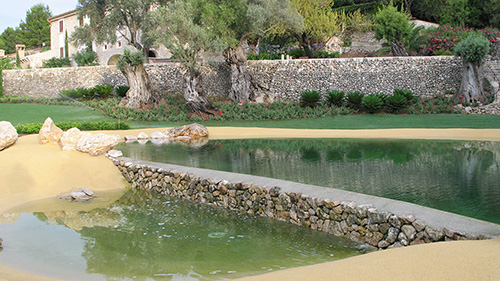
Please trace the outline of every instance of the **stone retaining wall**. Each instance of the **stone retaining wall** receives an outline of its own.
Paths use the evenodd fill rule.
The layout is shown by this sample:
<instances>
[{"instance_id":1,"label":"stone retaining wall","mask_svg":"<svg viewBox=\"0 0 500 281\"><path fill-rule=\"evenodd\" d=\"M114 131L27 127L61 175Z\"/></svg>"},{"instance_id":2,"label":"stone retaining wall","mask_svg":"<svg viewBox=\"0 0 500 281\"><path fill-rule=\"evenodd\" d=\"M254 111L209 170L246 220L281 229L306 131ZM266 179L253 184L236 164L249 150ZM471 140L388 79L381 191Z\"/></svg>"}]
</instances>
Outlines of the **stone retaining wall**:
<instances>
[{"instance_id":1,"label":"stone retaining wall","mask_svg":"<svg viewBox=\"0 0 500 281\"><path fill-rule=\"evenodd\" d=\"M462 63L459 59L449 56L435 57L396 57L374 58L347 58L298 60L248 61L248 69L257 83L271 99L276 98L298 100L304 90L317 90L323 93L332 90L392 93L394 88L410 89L420 96L431 96L457 90L460 85ZM115 66L97 66L93 67L84 67L41 69L3 70L4 95L11 96L57 97L59 91L81 87L92 87L98 84L125 85L127 81ZM184 70L179 64L172 63L146 65L146 67L155 89L163 93L180 93L182 89L182 74ZM207 94L227 96L230 88L230 73L226 63L212 63L202 66L202 85Z\"/></svg>"},{"instance_id":2,"label":"stone retaining wall","mask_svg":"<svg viewBox=\"0 0 500 281\"><path fill-rule=\"evenodd\" d=\"M331 198L315 198L306 196L300 193L290 192L282 192L280 187L269 188L240 182L218 181L200 177L193 174L174 171L156 167L152 165L139 164L130 159L121 158L113 160L128 182L135 188L154 191L172 196L223 207L253 215L268 217L284 221L341 236L382 249L439 241L490 238L483 235L470 235L446 229L436 229L426 225L423 221L411 215L397 214L377 210L370 205L357 205L353 202L335 201Z\"/></svg>"}]
</instances>

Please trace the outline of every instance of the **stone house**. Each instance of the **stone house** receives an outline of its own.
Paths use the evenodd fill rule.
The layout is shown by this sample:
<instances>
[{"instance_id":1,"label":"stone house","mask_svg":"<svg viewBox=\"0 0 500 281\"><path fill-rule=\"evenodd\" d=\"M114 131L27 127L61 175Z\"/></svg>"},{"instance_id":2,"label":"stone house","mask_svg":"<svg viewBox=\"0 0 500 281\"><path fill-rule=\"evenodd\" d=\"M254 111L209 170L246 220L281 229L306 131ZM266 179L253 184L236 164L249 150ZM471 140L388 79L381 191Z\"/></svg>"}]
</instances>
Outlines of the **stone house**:
<instances>
[{"instance_id":1,"label":"stone house","mask_svg":"<svg viewBox=\"0 0 500 281\"><path fill-rule=\"evenodd\" d=\"M90 17L85 17L81 20L78 19L77 10L73 10L68 12L49 18L51 37L51 50L55 57L64 57L65 51L65 40L67 40L66 35L69 37L77 27L90 23ZM100 65L112 65L116 64L119 56L123 53L124 49L133 48L127 44L126 39L121 35L117 34L119 38L115 44L98 44L94 42L92 47L98 56ZM169 58L171 55L165 47L160 47L149 51L149 57L152 62L163 58ZM83 46L76 47L71 43L68 44L68 54L71 57L83 48Z\"/></svg>"}]
</instances>

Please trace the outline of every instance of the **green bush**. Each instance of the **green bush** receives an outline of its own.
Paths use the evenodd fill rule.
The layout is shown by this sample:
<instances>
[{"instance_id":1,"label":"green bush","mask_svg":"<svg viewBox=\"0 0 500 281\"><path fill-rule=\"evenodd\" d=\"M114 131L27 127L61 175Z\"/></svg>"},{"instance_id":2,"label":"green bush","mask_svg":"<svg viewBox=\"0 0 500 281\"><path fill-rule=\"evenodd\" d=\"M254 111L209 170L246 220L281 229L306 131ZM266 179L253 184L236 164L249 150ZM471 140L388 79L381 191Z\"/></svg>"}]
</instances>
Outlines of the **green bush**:
<instances>
[{"instance_id":1,"label":"green bush","mask_svg":"<svg viewBox=\"0 0 500 281\"><path fill-rule=\"evenodd\" d=\"M69 58L59 58L53 57L53 58L46 60L44 60L42 64L42 68L48 68L67 67L71 67L71 62Z\"/></svg>"},{"instance_id":2,"label":"green bush","mask_svg":"<svg viewBox=\"0 0 500 281\"><path fill-rule=\"evenodd\" d=\"M317 106L320 102L321 98L321 93L320 93L317 91L304 91L301 95L300 99L300 103L302 107L308 107L313 108Z\"/></svg>"},{"instance_id":3,"label":"green bush","mask_svg":"<svg viewBox=\"0 0 500 281\"><path fill-rule=\"evenodd\" d=\"M344 103L345 92L341 91L331 91L326 94L326 101L328 106L332 106L341 107Z\"/></svg>"},{"instance_id":4,"label":"green bush","mask_svg":"<svg viewBox=\"0 0 500 281\"><path fill-rule=\"evenodd\" d=\"M402 95L406 98L409 103L411 103L417 99L413 92L409 90L405 89L394 89L393 94L397 94Z\"/></svg>"},{"instance_id":5,"label":"green bush","mask_svg":"<svg viewBox=\"0 0 500 281\"><path fill-rule=\"evenodd\" d=\"M88 48L83 51L77 52L74 57L74 59L78 66L94 66L99 65L98 61L98 57L96 53L90 48Z\"/></svg>"},{"instance_id":6,"label":"green bush","mask_svg":"<svg viewBox=\"0 0 500 281\"><path fill-rule=\"evenodd\" d=\"M67 90L62 90L61 89L60 94L68 97L72 99L76 99L78 100L82 98L82 96L80 96L81 92L80 92L75 89L71 89Z\"/></svg>"},{"instance_id":7,"label":"green bush","mask_svg":"<svg viewBox=\"0 0 500 281\"><path fill-rule=\"evenodd\" d=\"M382 108L384 104L384 102L380 96L376 95L369 95L362 98L362 104L365 109L370 113L374 113L380 111Z\"/></svg>"},{"instance_id":8,"label":"green bush","mask_svg":"<svg viewBox=\"0 0 500 281\"><path fill-rule=\"evenodd\" d=\"M287 52L287 54L291 56L293 59L297 59L301 57L305 57L307 56L304 50L300 48L296 48L298 49L292 49Z\"/></svg>"},{"instance_id":9,"label":"green bush","mask_svg":"<svg viewBox=\"0 0 500 281\"><path fill-rule=\"evenodd\" d=\"M115 93L120 97L125 97L127 92L128 91L130 87L128 86L119 86L115 88Z\"/></svg>"},{"instance_id":10,"label":"green bush","mask_svg":"<svg viewBox=\"0 0 500 281\"><path fill-rule=\"evenodd\" d=\"M131 128L128 124L119 122L113 122L99 121L97 122L69 122L55 123L55 125L65 131L73 128L77 128L84 131L107 130L127 130ZM37 134L43 125L43 123L30 123L28 124L14 126L19 134Z\"/></svg>"},{"instance_id":11,"label":"green bush","mask_svg":"<svg viewBox=\"0 0 500 281\"><path fill-rule=\"evenodd\" d=\"M340 57L340 53L338 52L330 52L332 53L325 51L318 51L315 55L316 58L336 58Z\"/></svg>"},{"instance_id":12,"label":"green bush","mask_svg":"<svg viewBox=\"0 0 500 281\"><path fill-rule=\"evenodd\" d=\"M350 107L359 109L361 106L362 100L365 95L366 94L356 91L354 92L349 92L346 97L347 103L348 103Z\"/></svg>"},{"instance_id":13,"label":"green bush","mask_svg":"<svg viewBox=\"0 0 500 281\"><path fill-rule=\"evenodd\" d=\"M92 98L99 98L104 99L113 96L114 91L114 87L110 85L97 85L89 91L93 92L93 94Z\"/></svg>"},{"instance_id":14,"label":"green bush","mask_svg":"<svg viewBox=\"0 0 500 281\"><path fill-rule=\"evenodd\" d=\"M408 105L408 101L406 97L400 94L394 94L387 97L385 103L390 112L398 113L402 110L406 109Z\"/></svg>"}]
</instances>

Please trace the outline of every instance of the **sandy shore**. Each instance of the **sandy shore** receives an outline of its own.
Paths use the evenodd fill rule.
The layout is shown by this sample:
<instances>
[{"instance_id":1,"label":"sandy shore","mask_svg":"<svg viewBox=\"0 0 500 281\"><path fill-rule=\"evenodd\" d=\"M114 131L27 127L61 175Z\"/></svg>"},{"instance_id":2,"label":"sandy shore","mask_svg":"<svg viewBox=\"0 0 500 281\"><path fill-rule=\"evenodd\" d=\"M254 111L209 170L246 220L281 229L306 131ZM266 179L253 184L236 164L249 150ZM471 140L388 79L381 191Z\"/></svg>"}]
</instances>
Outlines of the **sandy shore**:
<instances>
[{"instance_id":1,"label":"sandy shore","mask_svg":"<svg viewBox=\"0 0 500 281\"><path fill-rule=\"evenodd\" d=\"M285 270L243 279L244 280L425 280L500 280L500 239L485 241L446 242L382 251L335 262ZM0 195L0 224L3 214L14 208L38 200L55 197L60 193L84 186L100 192L126 188L126 183L112 162L102 156L94 157L78 152L64 152L56 145L39 145L37 135L22 136L14 146L0 152ZM209 129L211 139L266 138L380 138L417 139L446 139L469 140L500 141L500 129L400 129L378 130L308 130L220 127ZM0 280L54 280L33 275L0 265ZM104 132L121 136L136 135L140 132L150 133L163 130L161 128ZM111 197L106 199L111 203L115 198Z\"/></svg>"}]
</instances>

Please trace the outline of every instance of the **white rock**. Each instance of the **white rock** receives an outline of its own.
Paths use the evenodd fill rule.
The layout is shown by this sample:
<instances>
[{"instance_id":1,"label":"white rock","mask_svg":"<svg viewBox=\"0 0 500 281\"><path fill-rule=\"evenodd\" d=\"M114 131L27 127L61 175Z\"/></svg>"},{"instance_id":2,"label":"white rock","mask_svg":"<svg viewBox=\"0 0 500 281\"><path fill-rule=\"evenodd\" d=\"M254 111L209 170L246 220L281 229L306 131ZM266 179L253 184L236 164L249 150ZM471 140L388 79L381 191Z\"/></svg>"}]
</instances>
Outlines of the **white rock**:
<instances>
[{"instance_id":1,"label":"white rock","mask_svg":"<svg viewBox=\"0 0 500 281\"><path fill-rule=\"evenodd\" d=\"M82 132L77 128L72 128L65 132L64 132L59 142L61 146L63 151L75 151L77 145L81 138L87 138L91 136L91 134L90 133Z\"/></svg>"},{"instance_id":2,"label":"white rock","mask_svg":"<svg viewBox=\"0 0 500 281\"><path fill-rule=\"evenodd\" d=\"M142 132L136 137L140 140L149 139L149 137L146 133Z\"/></svg>"},{"instance_id":3,"label":"white rock","mask_svg":"<svg viewBox=\"0 0 500 281\"><path fill-rule=\"evenodd\" d=\"M151 139L165 139L169 138L169 137L161 132L153 132L151 135Z\"/></svg>"},{"instance_id":4,"label":"white rock","mask_svg":"<svg viewBox=\"0 0 500 281\"><path fill-rule=\"evenodd\" d=\"M0 151L12 145L16 142L18 138L18 134L17 131L13 125L9 122L5 121L1 121L0 124Z\"/></svg>"},{"instance_id":5,"label":"white rock","mask_svg":"<svg viewBox=\"0 0 500 281\"><path fill-rule=\"evenodd\" d=\"M42 144L53 143L58 143L61 138L63 134L63 130L56 126L53 121L49 116L45 121L42 127L39 132L39 137L40 141Z\"/></svg>"},{"instance_id":6,"label":"white rock","mask_svg":"<svg viewBox=\"0 0 500 281\"><path fill-rule=\"evenodd\" d=\"M106 156L107 156L111 158L113 158L122 157L123 155L122 151L118 150L111 150L107 152Z\"/></svg>"},{"instance_id":7,"label":"white rock","mask_svg":"<svg viewBox=\"0 0 500 281\"><path fill-rule=\"evenodd\" d=\"M131 142L136 141L139 139L135 136L127 135L129 136L125 136L125 140L128 142Z\"/></svg>"},{"instance_id":8,"label":"white rock","mask_svg":"<svg viewBox=\"0 0 500 281\"><path fill-rule=\"evenodd\" d=\"M76 148L77 151L88 153L91 155L95 156L103 154L112 149L117 145L118 145L120 137L117 135L108 135L100 133L96 135L90 135L89 137L81 138L78 142Z\"/></svg>"}]
</instances>

